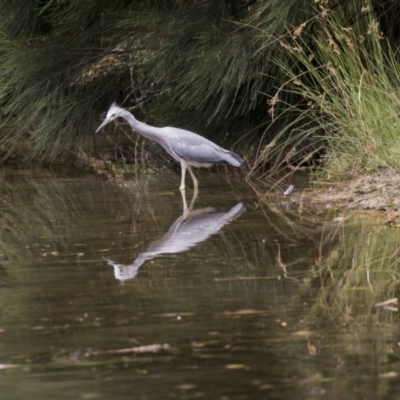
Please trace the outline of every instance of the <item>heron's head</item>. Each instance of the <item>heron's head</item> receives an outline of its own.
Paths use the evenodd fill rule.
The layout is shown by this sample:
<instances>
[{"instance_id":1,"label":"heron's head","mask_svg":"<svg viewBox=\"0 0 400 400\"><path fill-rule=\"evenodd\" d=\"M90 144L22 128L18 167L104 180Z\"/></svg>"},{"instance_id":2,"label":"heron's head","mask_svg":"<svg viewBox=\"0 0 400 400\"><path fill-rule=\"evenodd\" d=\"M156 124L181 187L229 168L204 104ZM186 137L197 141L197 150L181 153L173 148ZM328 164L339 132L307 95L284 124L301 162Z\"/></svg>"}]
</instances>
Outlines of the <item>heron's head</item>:
<instances>
[{"instance_id":1,"label":"heron's head","mask_svg":"<svg viewBox=\"0 0 400 400\"><path fill-rule=\"evenodd\" d=\"M106 125L110 122L117 118L121 116L124 110L118 106L115 102L113 102L110 107L110 108L107 113L106 117L99 127L98 126L97 130L94 132L97 133Z\"/></svg>"}]
</instances>

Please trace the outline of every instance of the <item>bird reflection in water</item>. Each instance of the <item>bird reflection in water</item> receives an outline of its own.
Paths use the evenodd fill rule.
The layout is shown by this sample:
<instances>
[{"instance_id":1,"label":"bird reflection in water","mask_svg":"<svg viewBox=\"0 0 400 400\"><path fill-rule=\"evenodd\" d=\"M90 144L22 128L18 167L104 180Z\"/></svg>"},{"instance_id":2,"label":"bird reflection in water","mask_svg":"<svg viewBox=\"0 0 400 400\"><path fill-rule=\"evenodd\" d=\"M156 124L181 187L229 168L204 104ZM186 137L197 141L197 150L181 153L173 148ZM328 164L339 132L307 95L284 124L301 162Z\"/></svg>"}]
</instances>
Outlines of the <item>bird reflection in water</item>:
<instances>
[{"instance_id":1,"label":"bird reflection in water","mask_svg":"<svg viewBox=\"0 0 400 400\"><path fill-rule=\"evenodd\" d=\"M193 209L198 193L195 189L189 208L187 204L185 193L181 191L183 203L183 213L171 226L167 233L161 238L151 243L146 250L138 255L134 262L128 265L119 264L108 258L103 258L107 263L114 268L114 274L116 279L122 282L135 278L141 265L145 262L163 254L170 254L181 253L206 240L212 235L216 233L225 225L231 222L246 211L243 204L239 203L233 207L227 212L218 211L214 208L210 207L194 210Z\"/></svg>"}]
</instances>

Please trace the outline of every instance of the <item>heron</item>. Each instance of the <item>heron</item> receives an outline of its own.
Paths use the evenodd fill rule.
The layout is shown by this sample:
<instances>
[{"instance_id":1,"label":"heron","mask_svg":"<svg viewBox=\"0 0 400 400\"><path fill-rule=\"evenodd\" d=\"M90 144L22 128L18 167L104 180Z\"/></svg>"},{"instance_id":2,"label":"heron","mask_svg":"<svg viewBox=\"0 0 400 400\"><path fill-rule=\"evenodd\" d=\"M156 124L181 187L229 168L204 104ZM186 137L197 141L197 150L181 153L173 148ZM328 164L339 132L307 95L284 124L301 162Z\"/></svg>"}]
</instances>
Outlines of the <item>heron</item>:
<instances>
[{"instance_id":1,"label":"heron","mask_svg":"<svg viewBox=\"0 0 400 400\"><path fill-rule=\"evenodd\" d=\"M127 110L120 107L114 101L111 105L104 120L94 133L97 133L110 122L119 117L123 118L128 122L132 129L145 137L158 143L164 148L166 152L181 164L181 181L180 190L185 191L185 180L186 170L188 170L192 178L195 190L198 188L198 182L192 170L192 167L210 167L214 164L219 163L226 163L236 167L240 167L244 160L238 155L221 147L209 140L191 131L173 127L154 127L138 120Z\"/></svg>"}]
</instances>

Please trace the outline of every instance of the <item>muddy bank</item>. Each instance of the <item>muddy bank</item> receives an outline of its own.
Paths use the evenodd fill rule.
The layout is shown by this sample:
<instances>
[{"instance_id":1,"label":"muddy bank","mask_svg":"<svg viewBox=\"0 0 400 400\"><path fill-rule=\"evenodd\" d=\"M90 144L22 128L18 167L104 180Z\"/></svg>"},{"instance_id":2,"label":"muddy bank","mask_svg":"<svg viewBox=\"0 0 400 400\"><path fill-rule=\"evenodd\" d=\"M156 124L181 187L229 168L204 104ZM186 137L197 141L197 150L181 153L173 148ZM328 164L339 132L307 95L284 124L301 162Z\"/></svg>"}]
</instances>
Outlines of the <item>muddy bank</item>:
<instances>
[{"instance_id":1,"label":"muddy bank","mask_svg":"<svg viewBox=\"0 0 400 400\"><path fill-rule=\"evenodd\" d=\"M390 168L378 172L359 177L350 181L335 183L327 183L326 188L310 189L293 193L290 197L291 201L311 204L329 209L364 210L372 210L390 213L400 211L400 175Z\"/></svg>"}]
</instances>

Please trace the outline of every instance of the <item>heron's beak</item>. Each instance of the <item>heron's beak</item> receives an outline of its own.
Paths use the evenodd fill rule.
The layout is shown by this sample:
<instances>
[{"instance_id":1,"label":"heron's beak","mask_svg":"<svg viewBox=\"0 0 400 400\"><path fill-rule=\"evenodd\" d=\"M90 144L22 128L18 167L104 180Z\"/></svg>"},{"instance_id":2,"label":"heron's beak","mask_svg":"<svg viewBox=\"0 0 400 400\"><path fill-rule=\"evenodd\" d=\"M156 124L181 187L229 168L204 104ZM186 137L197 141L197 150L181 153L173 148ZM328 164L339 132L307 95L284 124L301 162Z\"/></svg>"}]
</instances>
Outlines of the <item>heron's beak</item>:
<instances>
[{"instance_id":1,"label":"heron's beak","mask_svg":"<svg viewBox=\"0 0 400 400\"><path fill-rule=\"evenodd\" d=\"M96 135L105 125L107 125L110 121L110 120L106 118L97 129L95 132Z\"/></svg>"}]
</instances>

